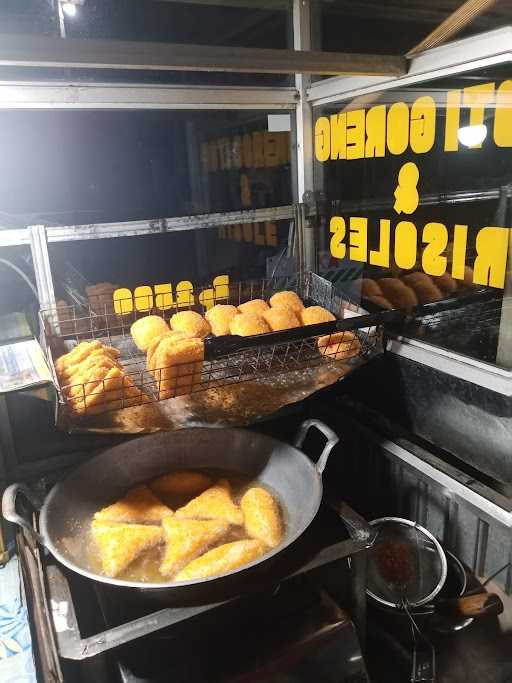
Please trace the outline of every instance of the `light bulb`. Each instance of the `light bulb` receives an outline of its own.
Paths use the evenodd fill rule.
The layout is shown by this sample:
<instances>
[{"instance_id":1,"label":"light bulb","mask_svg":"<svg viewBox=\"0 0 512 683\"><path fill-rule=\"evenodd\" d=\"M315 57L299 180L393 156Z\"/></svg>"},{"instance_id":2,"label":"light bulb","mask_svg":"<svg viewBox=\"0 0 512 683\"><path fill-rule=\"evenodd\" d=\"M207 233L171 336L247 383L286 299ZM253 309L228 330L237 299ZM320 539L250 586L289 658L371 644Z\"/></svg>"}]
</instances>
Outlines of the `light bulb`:
<instances>
[{"instance_id":1,"label":"light bulb","mask_svg":"<svg viewBox=\"0 0 512 683\"><path fill-rule=\"evenodd\" d=\"M473 147L480 146L487 136L487 128L485 124L479 125L465 126L458 129L457 137L460 143L467 147Z\"/></svg>"},{"instance_id":2,"label":"light bulb","mask_svg":"<svg viewBox=\"0 0 512 683\"><path fill-rule=\"evenodd\" d=\"M77 8L75 4L72 2L66 2L62 3L62 8L65 14L69 17L75 17L77 12Z\"/></svg>"}]
</instances>

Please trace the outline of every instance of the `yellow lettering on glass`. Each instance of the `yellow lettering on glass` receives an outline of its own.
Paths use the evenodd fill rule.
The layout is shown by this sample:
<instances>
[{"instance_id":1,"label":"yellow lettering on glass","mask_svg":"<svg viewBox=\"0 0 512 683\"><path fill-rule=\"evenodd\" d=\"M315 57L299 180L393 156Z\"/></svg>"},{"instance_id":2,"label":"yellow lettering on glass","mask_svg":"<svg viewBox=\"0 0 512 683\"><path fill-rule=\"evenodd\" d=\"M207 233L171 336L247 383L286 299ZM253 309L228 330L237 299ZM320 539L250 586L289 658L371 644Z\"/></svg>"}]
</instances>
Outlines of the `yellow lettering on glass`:
<instances>
[{"instance_id":1,"label":"yellow lettering on glass","mask_svg":"<svg viewBox=\"0 0 512 683\"><path fill-rule=\"evenodd\" d=\"M127 288L120 288L114 291L113 296L114 310L116 314L121 315L128 314L133 312L133 299L131 290Z\"/></svg>"},{"instance_id":2,"label":"yellow lettering on glass","mask_svg":"<svg viewBox=\"0 0 512 683\"><path fill-rule=\"evenodd\" d=\"M476 251L477 255L474 264L474 268L473 283L503 289L505 285L506 268L508 253L508 247L510 230L506 228L488 226L481 229L478 233L476 239Z\"/></svg>"},{"instance_id":3,"label":"yellow lettering on glass","mask_svg":"<svg viewBox=\"0 0 512 683\"><path fill-rule=\"evenodd\" d=\"M369 261L371 265L379 266L385 268L389 268L390 258L390 243L391 221L387 219L380 219L379 223L380 227L379 242L379 250L371 250L369 256Z\"/></svg>"},{"instance_id":4,"label":"yellow lettering on glass","mask_svg":"<svg viewBox=\"0 0 512 683\"><path fill-rule=\"evenodd\" d=\"M398 102L391 105L388 111L387 120L387 146L392 155L399 155L404 153L407 148L409 140L409 110L406 104L402 102Z\"/></svg>"},{"instance_id":5,"label":"yellow lettering on glass","mask_svg":"<svg viewBox=\"0 0 512 683\"><path fill-rule=\"evenodd\" d=\"M453 90L447 92L445 114L445 132L444 151L457 151L459 146L458 137L458 132L460 125L460 106L461 90Z\"/></svg>"},{"instance_id":6,"label":"yellow lettering on glass","mask_svg":"<svg viewBox=\"0 0 512 683\"><path fill-rule=\"evenodd\" d=\"M429 96L421 96L412 104L410 115L410 144L412 151L419 154L429 152L434 145L436 128L436 107L434 99Z\"/></svg>"},{"instance_id":7,"label":"yellow lettering on glass","mask_svg":"<svg viewBox=\"0 0 512 683\"><path fill-rule=\"evenodd\" d=\"M323 162L330 158L330 130L329 119L326 117L319 117L315 123L315 156L318 161Z\"/></svg>"},{"instance_id":8,"label":"yellow lettering on glass","mask_svg":"<svg viewBox=\"0 0 512 683\"><path fill-rule=\"evenodd\" d=\"M155 307L160 310L166 310L172 308L174 303L172 293L172 286L169 282L164 284L159 284L154 286L155 300Z\"/></svg>"},{"instance_id":9,"label":"yellow lettering on glass","mask_svg":"<svg viewBox=\"0 0 512 683\"><path fill-rule=\"evenodd\" d=\"M354 261L363 262L367 262L367 229L368 219L363 217L351 217L349 225L349 258Z\"/></svg>"},{"instance_id":10,"label":"yellow lettering on glass","mask_svg":"<svg viewBox=\"0 0 512 683\"><path fill-rule=\"evenodd\" d=\"M512 147L512 80L507 80L500 85L497 91L494 124L494 138L495 144L499 147Z\"/></svg>"},{"instance_id":11,"label":"yellow lettering on glass","mask_svg":"<svg viewBox=\"0 0 512 683\"><path fill-rule=\"evenodd\" d=\"M446 272L447 262L447 258L443 255L447 247L448 241L448 230L444 224L433 222L425 224L423 231L422 240L426 245L423 251L422 258L422 268L425 273L434 276L441 276Z\"/></svg>"},{"instance_id":12,"label":"yellow lettering on glass","mask_svg":"<svg viewBox=\"0 0 512 683\"><path fill-rule=\"evenodd\" d=\"M369 109L366 115L366 135L365 158L381 157L385 157L386 137L386 105L378 105Z\"/></svg>"},{"instance_id":13,"label":"yellow lettering on glass","mask_svg":"<svg viewBox=\"0 0 512 683\"><path fill-rule=\"evenodd\" d=\"M464 106L469 106L470 112L469 125L474 126L483 125L485 109L494 99L495 83L487 83L464 88L463 95L463 102ZM482 148L482 142L470 145L471 148Z\"/></svg>"},{"instance_id":14,"label":"yellow lettering on glass","mask_svg":"<svg viewBox=\"0 0 512 683\"><path fill-rule=\"evenodd\" d=\"M182 308L188 308L194 305L195 301L193 290L194 292L193 284L189 281L180 281L176 286L176 303L177 307Z\"/></svg>"},{"instance_id":15,"label":"yellow lettering on glass","mask_svg":"<svg viewBox=\"0 0 512 683\"><path fill-rule=\"evenodd\" d=\"M346 254L346 247L343 243L346 233L346 227L344 219L338 216L333 216L330 221L330 232L332 235L330 242L330 247L331 255L336 258L343 259Z\"/></svg>"},{"instance_id":16,"label":"yellow lettering on glass","mask_svg":"<svg viewBox=\"0 0 512 683\"><path fill-rule=\"evenodd\" d=\"M346 135L347 121L345 112L338 114L334 114L330 116L330 158L334 160L346 158L346 148L347 142Z\"/></svg>"},{"instance_id":17,"label":"yellow lettering on glass","mask_svg":"<svg viewBox=\"0 0 512 683\"><path fill-rule=\"evenodd\" d=\"M363 158L365 154L365 110L354 110L346 112L346 159L356 159ZM332 144L332 134L331 136L331 146Z\"/></svg>"},{"instance_id":18,"label":"yellow lettering on glass","mask_svg":"<svg viewBox=\"0 0 512 683\"><path fill-rule=\"evenodd\" d=\"M468 225L457 225L454 226L454 231L452 257L452 278L459 280L464 280L465 272Z\"/></svg>"},{"instance_id":19,"label":"yellow lettering on glass","mask_svg":"<svg viewBox=\"0 0 512 683\"><path fill-rule=\"evenodd\" d=\"M415 266L417 258L417 231L415 225L408 221L402 221L397 224L395 231L395 262L398 267L404 269L411 269Z\"/></svg>"},{"instance_id":20,"label":"yellow lettering on glass","mask_svg":"<svg viewBox=\"0 0 512 683\"><path fill-rule=\"evenodd\" d=\"M139 312L145 312L150 311L153 307L154 300L153 297L153 291L151 287L145 285L137 287L134 291L135 309Z\"/></svg>"}]
</instances>

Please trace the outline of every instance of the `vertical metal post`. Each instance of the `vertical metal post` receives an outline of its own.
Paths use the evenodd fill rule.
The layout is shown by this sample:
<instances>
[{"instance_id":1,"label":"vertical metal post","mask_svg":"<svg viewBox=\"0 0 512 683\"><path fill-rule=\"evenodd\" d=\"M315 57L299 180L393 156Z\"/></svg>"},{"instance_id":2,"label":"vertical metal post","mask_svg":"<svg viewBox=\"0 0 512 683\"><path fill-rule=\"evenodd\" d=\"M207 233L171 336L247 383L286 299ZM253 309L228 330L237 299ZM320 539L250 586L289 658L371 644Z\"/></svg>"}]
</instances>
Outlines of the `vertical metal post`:
<instances>
[{"instance_id":1,"label":"vertical metal post","mask_svg":"<svg viewBox=\"0 0 512 683\"><path fill-rule=\"evenodd\" d=\"M512 237L509 242L505 288L503 298L496 361L497 365L508 369L512 369ZM507 219L512 219L512 210L509 208L512 201L512 185L508 185L500 188L500 198L495 225L503 226L505 227Z\"/></svg>"},{"instance_id":2,"label":"vertical metal post","mask_svg":"<svg viewBox=\"0 0 512 683\"><path fill-rule=\"evenodd\" d=\"M57 12L57 16L59 25L59 32L61 38L66 38L65 16L61 0L55 0Z\"/></svg>"},{"instance_id":3,"label":"vertical metal post","mask_svg":"<svg viewBox=\"0 0 512 683\"><path fill-rule=\"evenodd\" d=\"M295 131L296 135L297 181L297 201L302 202L304 195L307 191L313 191L313 114L312 107L306 99L307 91L311 83L311 76L303 74L296 74L295 81L299 97L296 109L296 120ZM311 50L311 13L310 0L293 0L293 16L294 50ZM302 228L303 261L306 269L315 270L315 254L314 233L313 229L308 229L304 221Z\"/></svg>"},{"instance_id":4,"label":"vertical metal post","mask_svg":"<svg viewBox=\"0 0 512 683\"><path fill-rule=\"evenodd\" d=\"M39 225L29 227L32 260L33 264L40 307L55 307L56 303L50 263L46 230L45 226Z\"/></svg>"}]
</instances>

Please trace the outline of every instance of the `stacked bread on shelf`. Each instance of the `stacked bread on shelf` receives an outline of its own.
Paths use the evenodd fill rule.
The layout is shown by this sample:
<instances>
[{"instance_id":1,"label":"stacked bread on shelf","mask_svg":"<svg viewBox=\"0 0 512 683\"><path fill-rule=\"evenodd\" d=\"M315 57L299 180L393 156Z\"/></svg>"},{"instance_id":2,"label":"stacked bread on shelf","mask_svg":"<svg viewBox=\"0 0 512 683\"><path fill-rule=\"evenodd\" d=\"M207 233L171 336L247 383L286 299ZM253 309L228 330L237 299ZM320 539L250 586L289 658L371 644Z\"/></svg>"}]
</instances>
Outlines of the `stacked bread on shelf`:
<instances>
[{"instance_id":1,"label":"stacked bread on shelf","mask_svg":"<svg viewBox=\"0 0 512 683\"><path fill-rule=\"evenodd\" d=\"M55 367L59 382L72 412L77 415L94 414L136 405L150 400L146 394L136 386L132 379L124 370L118 361L120 353L117 349L103 344L98 340L87 342L81 342L70 352L56 360Z\"/></svg>"},{"instance_id":2,"label":"stacked bread on shelf","mask_svg":"<svg viewBox=\"0 0 512 683\"><path fill-rule=\"evenodd\" d=\"M464 281L457 281L447 273L441 276L431 276L419 271L403 274L398 277L384 277L377 279L365 278L355 282L357 287L360 283L362 297L385 309L398 309L409 311L418 305L436 302L453 295L457 290L472 285L473 271L470 267L465 266Z\"/></svg>"}]
</instances>

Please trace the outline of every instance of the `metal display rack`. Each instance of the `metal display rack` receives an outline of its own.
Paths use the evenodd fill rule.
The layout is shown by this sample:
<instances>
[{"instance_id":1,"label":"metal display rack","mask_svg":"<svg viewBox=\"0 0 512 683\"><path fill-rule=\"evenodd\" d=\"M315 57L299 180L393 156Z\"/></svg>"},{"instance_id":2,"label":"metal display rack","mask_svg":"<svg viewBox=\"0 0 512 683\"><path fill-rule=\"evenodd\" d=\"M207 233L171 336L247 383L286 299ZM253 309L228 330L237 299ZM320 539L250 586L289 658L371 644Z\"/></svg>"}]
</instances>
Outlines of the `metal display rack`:
<instances>
[{"instance_id":1,"label":"metal display rack","mask_svg":"<svg viewBox=\"0 0 512 683\"><path fill-rule=\"evenodd\" d=\"M206 338L199 357L188 357L170 364L150 366L147 356L137 348L130 333L131 324L148 315L160 315L165 321L184 308L176 303L167 305L164 309L148 308L146 300L141 301L145 310L138 311L132 300L118 302L121 312L125 302L133 311L125 314L116 314L111 306L104 304L104 312L77 305L41 309L41 319L45 337L45 347L59 393L61 407L72 417L94 414L145 404L150 400L160 400L313 367L326 362L345 361L349 370L351 359L367 357L378 348L380 337L380 323L387 314L364 315L365 311L346 297L342 298L332 283L310 271L289 276L230 284L227 292L212 300L197 296L203 303L195 306L192 299L187 309L203 313L209 304L218 303L237 305L254 298L269 299L274 293L285 290L294 291L307 303L324 307L333 313L337 321L246 337L228 336ZM64 348L92 340L116 351L118 365L105 376L96 364L83 377L79 368L71 375L60 372L54 361ZM343 321L344 312L349 310L354 317ZM215 298L215 290L205 288L204 292Z\"/></svg>"}]
</instances>

